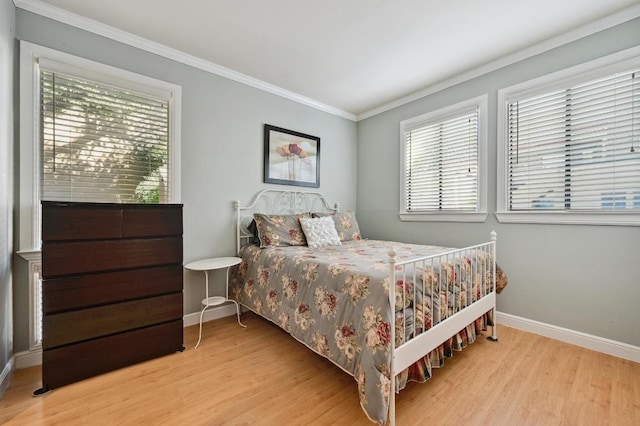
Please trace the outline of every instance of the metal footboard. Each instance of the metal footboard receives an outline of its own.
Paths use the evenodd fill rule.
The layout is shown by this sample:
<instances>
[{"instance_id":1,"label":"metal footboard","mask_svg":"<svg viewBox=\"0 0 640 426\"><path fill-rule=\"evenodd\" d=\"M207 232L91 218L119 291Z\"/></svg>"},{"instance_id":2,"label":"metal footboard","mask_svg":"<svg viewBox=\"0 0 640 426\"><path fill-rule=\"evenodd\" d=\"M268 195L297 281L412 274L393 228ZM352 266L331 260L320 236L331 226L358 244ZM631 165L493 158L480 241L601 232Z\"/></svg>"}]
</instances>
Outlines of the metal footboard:
<instances>
[{"instance_id":1,"label":"metal footboard","mask_svg":"<svg viewBox=\"0 0 640 426\"><path fill-rule=\"evenodd\" d=\"M391 306L402 312L402 318L407 318L406 314L409 304L414 308L413 324L408 331L403 327L404 334L396 340L397 328L391 326L391 336L392 350L388 424L395 425L395 416L396 376L411 365L428 354L464 328L489 311L493 313L492 333L490 339L497 340L495 320L496 294L496 248L497 234L493 231L489 242L450 251L436 255L403 261L397 261L395 251L389 251L389 299ZM431 324L426 319L425 311L430 313ZM399 294L396 289L398 282L403 291ZM411 298L412 304L407 303L407 298ZM418 313L422 316L419 320Z\"/></svg>"}]
</instances>

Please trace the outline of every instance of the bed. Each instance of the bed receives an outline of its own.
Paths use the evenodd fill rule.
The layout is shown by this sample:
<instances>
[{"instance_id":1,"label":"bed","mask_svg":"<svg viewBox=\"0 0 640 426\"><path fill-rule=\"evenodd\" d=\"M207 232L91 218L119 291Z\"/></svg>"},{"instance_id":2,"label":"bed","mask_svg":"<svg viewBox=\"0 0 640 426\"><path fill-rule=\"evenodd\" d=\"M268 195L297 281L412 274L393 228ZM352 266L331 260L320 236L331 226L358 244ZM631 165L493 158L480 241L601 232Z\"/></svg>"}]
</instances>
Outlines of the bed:
<instances>
[{"instance_id":1,"label":"bed","mask_svg":"<svg viewBox=\"0 0 640 426\"><path fill-rule=\"evenodd\" d=\"M331 206L322 194L315 192L268 190L261 191L246 207L235 201L238 255L243 260L230 274L230 296L248 309L274 323L318 354L326 358L355 378L362 408L369 419L379 424L395 424L395 395L410 381L422 382L430 377L432 368L442 366L446 357L472 343L487 325L492 326L490 339L497 340L496 327L492 320L495 312L497 268L495 260L496 234L491 232L491 241L460 249L363 239L353 212L341 212L338 205Z\"/></svg>"}]
</instances>

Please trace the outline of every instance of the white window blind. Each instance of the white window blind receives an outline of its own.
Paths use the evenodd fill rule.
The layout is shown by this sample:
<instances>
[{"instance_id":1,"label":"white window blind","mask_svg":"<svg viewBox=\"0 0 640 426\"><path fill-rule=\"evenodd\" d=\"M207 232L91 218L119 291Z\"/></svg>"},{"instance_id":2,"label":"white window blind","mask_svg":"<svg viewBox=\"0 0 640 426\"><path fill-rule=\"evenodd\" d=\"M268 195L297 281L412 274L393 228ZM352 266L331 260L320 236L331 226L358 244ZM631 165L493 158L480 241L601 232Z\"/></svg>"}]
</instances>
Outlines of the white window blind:
<instances>
[{"instance_id":1,"label":"white window blind","mask_svg":"<svg viewBox=\"0 0 640 426\"><path fill-rule=\"evenodd\" d=\"M168 147L169 139L169 100L51 70L40 69L40 110L42 150L41 196L43 200L130 203L169 203Z\"/></svg>"},{"instance_id":2,"label":"white window blind","mask_svg":"<svg viewBox=\"0 0 640 426\"><path fill-rule=\"evenodd\" d=\"M580 211L584 212L603 211L640 211L640 68L626 71L583 82L555 90L510 100L507 105L507 211Z\"/></svg>"},{"instance_id":3,"label":"white window blind","mask_svg":"<svg viewBox=\"0 0 640 426\"><path fill-rule=\"evenodd\" d=\"M478 212L478 181L479 107L473 106L446 116L412 124L404 128L405 212Z\"/></svg>"}]
</instances>

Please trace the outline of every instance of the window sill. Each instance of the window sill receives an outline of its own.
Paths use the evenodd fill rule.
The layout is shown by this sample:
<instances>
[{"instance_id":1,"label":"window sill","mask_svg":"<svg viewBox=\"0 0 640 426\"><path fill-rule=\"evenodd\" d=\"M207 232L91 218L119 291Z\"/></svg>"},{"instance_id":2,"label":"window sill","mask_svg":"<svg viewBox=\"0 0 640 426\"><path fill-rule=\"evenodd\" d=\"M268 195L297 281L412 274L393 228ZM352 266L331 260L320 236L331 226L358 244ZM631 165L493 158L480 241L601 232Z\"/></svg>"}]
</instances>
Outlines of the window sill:
<instances>
[{"instance_id":1,"label":"window sill","mask_svg":"<svg viewBox=\"0 0 640 426\"><path fill-rule=\"evenodd\" d=\"M487 216L487 212L461 213L413 213L401 212L399 215L401 221L422 221L429 222L427 221L442 222L485 222Z\"/></svg>"},{"instance_id":2,"label":"window sill","mask_svg":"<svg viewBox=\"0 0 640 426\"><path fill-rule=\"evenodd\" d=\"M636 212L625 212L611 213L587 212L583 213L577 212L495 212L497 220L501 223L518 223L541 224L559 224L582 225L604 225L627 226L640 226L640 214Z\"/></svg>"},{"instance_id":3,"label":"window sill","mask_svg":"<svg viewBox=\"0 0 640 426\"><path fill-rule=\"evenodd\" d=\"M22 251L17 251L16 254L25 260L29 262L40 262L41 260L41 250L20 250Z\"/></svg>"}]
</instances>

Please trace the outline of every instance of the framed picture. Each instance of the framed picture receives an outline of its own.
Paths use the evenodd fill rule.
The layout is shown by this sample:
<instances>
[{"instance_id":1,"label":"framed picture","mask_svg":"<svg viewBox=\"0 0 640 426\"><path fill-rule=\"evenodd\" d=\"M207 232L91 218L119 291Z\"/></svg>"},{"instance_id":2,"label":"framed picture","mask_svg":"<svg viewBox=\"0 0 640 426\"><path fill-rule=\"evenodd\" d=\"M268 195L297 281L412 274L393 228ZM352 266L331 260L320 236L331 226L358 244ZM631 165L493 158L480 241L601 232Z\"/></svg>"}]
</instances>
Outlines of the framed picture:
<instances>
[{"instance_id":1,"label":"framed picture","mask_svg":"<svg viewBox=\"0 0 640 426\"><path fill-rule=\"evenodd\" d=\"M302 133L265 124L264 131L264 182L278 184L311 187L319 188L320 166L320 138Z\"/></svg>"}]
</instances>

